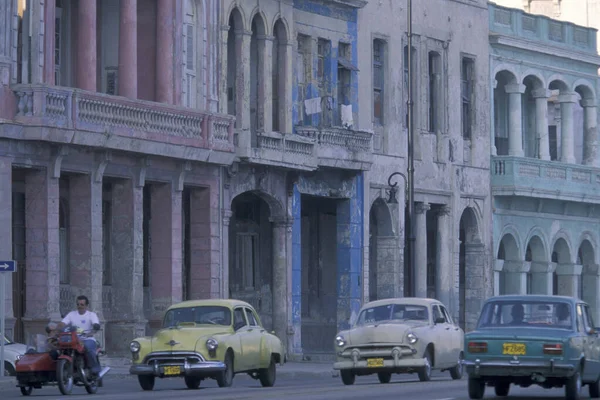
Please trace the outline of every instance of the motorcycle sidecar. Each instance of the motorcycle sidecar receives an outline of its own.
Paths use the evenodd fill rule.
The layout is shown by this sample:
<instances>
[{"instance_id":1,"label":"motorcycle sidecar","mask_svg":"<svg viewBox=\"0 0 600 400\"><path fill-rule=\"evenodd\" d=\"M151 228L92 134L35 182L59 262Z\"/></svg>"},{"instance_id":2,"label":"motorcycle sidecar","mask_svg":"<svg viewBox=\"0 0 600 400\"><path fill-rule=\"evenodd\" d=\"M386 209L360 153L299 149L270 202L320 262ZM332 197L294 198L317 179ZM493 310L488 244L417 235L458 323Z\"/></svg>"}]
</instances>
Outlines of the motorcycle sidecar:
<instances>
[{"instance_id":1,"label":"motorcycle sidecar","mask_svg":"<svg viewBox=\"0 0 600 400\"><path fill-rule=\"evenodd\" d=\"M23 355L16 363L16 372L17 386L20 387L21 393L26 396L31 394L33 388L39 389L43 386L48 384L52 385L56 384L56 356L55 351L49 352L29 352Z\"/></svg>"}]
</instances>

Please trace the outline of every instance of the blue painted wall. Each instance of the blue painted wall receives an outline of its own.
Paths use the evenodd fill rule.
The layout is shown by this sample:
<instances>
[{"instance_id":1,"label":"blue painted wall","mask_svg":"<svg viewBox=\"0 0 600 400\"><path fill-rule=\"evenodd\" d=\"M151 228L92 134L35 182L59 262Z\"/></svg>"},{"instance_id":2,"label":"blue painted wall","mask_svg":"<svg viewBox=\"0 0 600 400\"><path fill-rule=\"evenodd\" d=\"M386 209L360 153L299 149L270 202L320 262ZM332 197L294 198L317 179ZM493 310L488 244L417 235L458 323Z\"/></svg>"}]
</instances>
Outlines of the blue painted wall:
<instances>
[{"instance_id":1,"label":"blue painted wall","mask_svg":"<svg viewBox=\"0 0 600 400\"><path fill-rule=\"evenodd\" d=\"M292 324L295 334L291 344L293 354L298 354L302 352L300 336L301 330L301 284L302 280L301 263L301 256L302 252L301 243L301 194L296 184L294 184L292 202L292 217L293 221L292 230L292 319Z\"/></svg>"}]
</instances>

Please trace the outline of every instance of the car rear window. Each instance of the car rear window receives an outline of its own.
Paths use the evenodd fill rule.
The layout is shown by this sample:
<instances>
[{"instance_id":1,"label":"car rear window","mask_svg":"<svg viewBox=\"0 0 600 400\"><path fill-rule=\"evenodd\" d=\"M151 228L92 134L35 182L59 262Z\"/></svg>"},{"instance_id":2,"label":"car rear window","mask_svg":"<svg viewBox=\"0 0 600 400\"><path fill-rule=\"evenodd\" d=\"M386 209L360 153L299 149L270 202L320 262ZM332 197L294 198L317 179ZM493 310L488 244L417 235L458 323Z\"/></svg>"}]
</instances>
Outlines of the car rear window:
<instances>
[{"instance_id":1,"label":"car rear window","mask_svg":"<svg viewBox=\"0 0 600 400\"><path fill-rule=\"evenodd\" d=\"M566 302L548 301L491 301L485 304L480 316L477 328L528 326L569 329L573 329L573 308L571 304Z\"/></svg>"}]
</instances>

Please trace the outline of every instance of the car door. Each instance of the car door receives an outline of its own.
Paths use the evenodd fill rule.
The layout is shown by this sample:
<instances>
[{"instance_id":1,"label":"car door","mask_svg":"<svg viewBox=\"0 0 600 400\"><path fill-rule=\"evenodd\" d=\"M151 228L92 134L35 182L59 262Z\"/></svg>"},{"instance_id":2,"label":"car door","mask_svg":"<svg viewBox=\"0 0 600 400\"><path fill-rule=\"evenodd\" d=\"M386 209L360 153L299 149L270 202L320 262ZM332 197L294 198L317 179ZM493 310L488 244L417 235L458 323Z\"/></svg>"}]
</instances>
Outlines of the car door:
<instances>
[{"instance_id":1,"label":"car door","mask_svg":"<svg viewBox=\"0 0 600 400\"><path fill-rule=\"evenodd\" d=\"M253 310L247 307L244 308L246 314L247 320L249 325L246 339L248 359L252 369L259 368L260 366L261 343L262 337L264 330L260 325L256 316L255 315Z\"/></svg>"},{"instance_id":2,"label":"car door","mask_svg":"<svg viewBox=\"0 0 600 400\"><path fill-rule=\"evenodd\" d=\"M600 373L600 345L598 335L594 327L594 324L590 310L588 305L584 303L577 304L582 309L583 323L585 329L584 336L584 349L586 360L584 375L585 375L584 379L593 381L597 380Z\"/></svg>"},{"instance_id":3,"label":"car door","mask_svg":"<svg viewBox=\"0 0 600 400\"><path fill-rule=\"evenodd\" d=\"M449 328L449 340L451 344L450 351L450 362L453 366L459 358L460 353L463 349L464 345L464 334L460 327L454 323L448 311L444 306L440 306L441 311L443 312L448 322Z\"/></svg>"},{"instance_id":4,"label":"car door","mask_svg":"<svg viewBox=\"0 0 600 400\"><path fill-rule=\"evenodd\" d=\"M436 351L435 358L435 364L436 368L445 368L450 364L451 356L450 348L452 348L450 330L450 326L440 306L436 304L432 306L432 315L434 324L433 329L435 333L435 347Z\"/></svg>"},{"instance_id":5,"label":"car door","mask_svg":"<svg viewBox=\"0 0 600 400\"><path fill-rule=\"evenodd\" d=\"M251 341L249 327L243 307L236 307L234 310L234 328L236 336L238 336L240 345L240 353L235 355L234 368L236 372L250 369L251 365Z\"/></svg>"}]
</instances>

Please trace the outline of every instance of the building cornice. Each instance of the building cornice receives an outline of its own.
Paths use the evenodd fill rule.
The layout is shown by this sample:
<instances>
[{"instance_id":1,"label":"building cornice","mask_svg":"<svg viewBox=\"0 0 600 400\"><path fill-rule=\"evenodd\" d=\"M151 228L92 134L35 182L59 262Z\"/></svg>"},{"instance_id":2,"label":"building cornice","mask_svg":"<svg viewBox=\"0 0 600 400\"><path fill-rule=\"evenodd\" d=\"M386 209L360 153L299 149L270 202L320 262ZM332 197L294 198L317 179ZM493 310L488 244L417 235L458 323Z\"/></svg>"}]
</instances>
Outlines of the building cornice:
<instances>
[{"instance_id":1,"label":"building cornice","mask_svg":"<svg viewBox=\"0 0 600 400\"><path fill-rule=\"evenodd\" d=\"M337 4L350 7L359 9L364 7L368 4L368 0L328 0L330 1Z\"/></svg>"}]
</instances>

